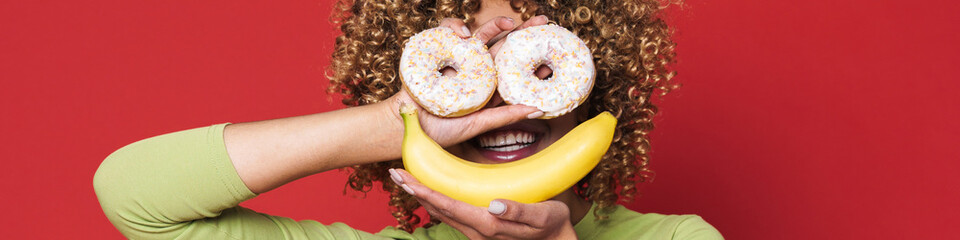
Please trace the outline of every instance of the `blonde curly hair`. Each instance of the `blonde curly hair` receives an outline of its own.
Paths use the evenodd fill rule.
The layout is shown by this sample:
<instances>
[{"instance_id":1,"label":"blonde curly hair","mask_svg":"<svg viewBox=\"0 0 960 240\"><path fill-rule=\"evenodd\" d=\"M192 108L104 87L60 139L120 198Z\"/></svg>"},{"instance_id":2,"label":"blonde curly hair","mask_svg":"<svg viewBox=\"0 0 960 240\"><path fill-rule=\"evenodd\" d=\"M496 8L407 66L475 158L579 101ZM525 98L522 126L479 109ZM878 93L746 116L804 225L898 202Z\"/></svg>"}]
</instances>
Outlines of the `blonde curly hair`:
<instances>
[{"instance_id":1,"label":"blonde curly hair","mask_svg":"<svg viewBox=\"0 0 960 240\"><path fill-rule=\"evenodd\" d=\"M636 192L637 183L646 181L652 176L648 168L650 146L648 135L653 127L652 119L658 110L650 100L655 91L661 95L676 87L671 81L676 73L670 67L675 57L675 44L671 38L671 30L661 17L663 6L658 0L511 0L510 5L526 20L537 15L543 15L578 35L592 51L597 71L595 85L589 98L582 106L587 108L590 117L605 111L611 112L618 120L614 141L598 166L575 186L576 194L598 204L595 217L601 218L620 200L630 201ZM451 0L397 0L363 1L339 0L330 19L340 26L342 35L337 37L335 49L327 75L331 82L328 92L343 95L343 105L354 106L375 103L386 99L401 90L398 67L404 41L420 31L437 26L443 18L463 18L468 23L475 21L473 14L480 9L480 0L455 1ZM347 184L352 189L363 192L371 191L375 182L381 182L383 190L391 194L389 204L401 230L411 231L421 223L421 218L413 212L420 206L416 200L391 181L387 169L403 167L401 160L353 166ZM423 226L428 227L438 222L434 220Z\"/></svg>"}]
</instances>

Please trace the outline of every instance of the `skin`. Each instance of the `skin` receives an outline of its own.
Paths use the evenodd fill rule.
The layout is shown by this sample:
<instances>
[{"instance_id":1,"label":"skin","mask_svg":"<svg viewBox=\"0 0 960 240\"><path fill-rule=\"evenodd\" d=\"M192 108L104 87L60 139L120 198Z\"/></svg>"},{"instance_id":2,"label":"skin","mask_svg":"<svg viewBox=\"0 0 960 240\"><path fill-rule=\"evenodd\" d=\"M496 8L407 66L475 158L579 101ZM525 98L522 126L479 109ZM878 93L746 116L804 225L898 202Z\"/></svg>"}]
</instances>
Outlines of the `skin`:
<instances>
[{"instance_id":1,"label":"skin","mask_svg":"<svg viewBox=\"0 0 960 240\"><path fill-rule=\"evenodd\" d=\"M400 159L403 127L397 108L403 103L415 103L406 91L401 91L382 102L334 111L294 117L228 125L224 131L224 139L228 153L243 182L254 193L261 194L294 180L317 173L354 165ZM551 200L532 204L523 204L507 200L494 200L505 204L503 213L493 214L486 208L476 207L450 198L421 185L410 173L397 169L391 171L392 179L417 198L427 211L472 239L577 239L572 226L587 214L591 203L579 198L570 188ZM507 105L496 96L483 109L459 118L441 118L420 110L420 121L426 133L438 143L464 159L482 163L489 163L468 140L488 131L522 121L543 126L549 129L539 141L538 151L553 143L577 124L576 113L549 120L532 119L543 115L536 108L522 105ZM463 37L473 35L489 45L491 54L495 56L503 37L511 31L547 23L546 17L538 16L519 24L520 15L512 10L507 2L483 1L474 24L466 25L459 19L445 19L441 25L452 29ZM540 68L536 74L541 77L549 75L551 70ZM467 26L470 33L463 32L462 26ZM448 70L445 74L457 74Z\"/></svg>"}]
</instances>

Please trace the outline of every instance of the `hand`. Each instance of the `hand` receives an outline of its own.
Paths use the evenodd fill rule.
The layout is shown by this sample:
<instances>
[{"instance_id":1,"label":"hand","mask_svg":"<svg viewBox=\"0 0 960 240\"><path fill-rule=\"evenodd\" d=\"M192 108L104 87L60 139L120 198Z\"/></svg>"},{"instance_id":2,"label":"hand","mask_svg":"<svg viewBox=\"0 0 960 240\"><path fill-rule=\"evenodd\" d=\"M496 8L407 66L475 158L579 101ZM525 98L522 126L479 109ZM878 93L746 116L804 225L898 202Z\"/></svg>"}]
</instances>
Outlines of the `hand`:
<instances>
[{"instance_id":1,"label":"hand","mask_svg":"<svg viewBox=\"0 0 960 240\"><path fill-rule=\"evenodd\" d=\"M518 105L510 105L500 106L502 101L496 94L488 103L487 107L462 117L452 118L443 118L431 114L416 105L422 126L427 134L439 144L445 148L467 140L481 133L516 122L521 120L540 117L543 113L533 107ZM455 33L464 38L473 36L488 45L493 44L489 49L493 57L502 44L500 40L510 32L528 27L546 24L548 19L544 16L537 16L516 27L512 19L504 17L497 17L483 24L472 35L462 19L449 18L442 20L440 26L453 29ZM417 105L407 91L401 91L385 101L387 109L396 119L400 119L398 111L399 106L404 103ZM403 127L400 120L391 125L400 130L393 132L402 132ZM449 75L455 74L453 69L445 69L443 75ZM541 73L545 76L549 74L549 68L546 73Z\"/></svg>"},{"instance_id":2,"label":"hand","mask_svg":"<svg viewBox=\"0 0 960 240\"><path fill-rule=\"evenodd\" d=\"M552 200L531 204L524 204L508 200L499 199L492 201L488 208L477 207L448 197L422 185L409 173L400 169L390 169L391 177L394 181L417 199L430 215L453 227L471 239L577 239L576 234L571 223L569 208L563 202Z\"/></svg>"},{"instance_id":3,"label":"hand","mask_svg":"<svg viewBox=\"0 0 960 240\"><path fill-rule=\"evenodd\" d=\"M548 18L543 15L539 15L529 19L518 26L514 27L515 23L511 18L503 17L497 17L490 20L480 26L472 36L480 40L487 45L492 58L495 59L505 41L500 41L511 32L534 26L544 25L548 23ZM462 19L452 18L447 18L442 20L440 26L452 29L463 38L471 37L471 34ZM541 78L545 78L551 74L552 70L542 65L535 71L535 75ZM450 76L455 74L454 69L445 69L442 73L446 76Z\"/></svg>"},{"instance_id":4,"label":"hand","mask_svg":"<svg viewBox=\"0 0 960 240\"><path fill-rule=\"evenodd\" d=\"M388 111L389 116L393 116L392 120L386 125L394 128L389 132L401 134L394 139L401 139L404 127L399 112L399 107L403 104L408 104L416 107L421 125L425 133L440 145L444 147L448 147L463 142L484 132L514 123L521 120L540 117L544 114L538 108L522 105L507 105L490 108L485 108L461 117L446 118L433 115L419 106L406 90L401 90L400 92L382 102L384 111ZM492 98L490 102L501 101Z\"/></svg>"}]
</instances>

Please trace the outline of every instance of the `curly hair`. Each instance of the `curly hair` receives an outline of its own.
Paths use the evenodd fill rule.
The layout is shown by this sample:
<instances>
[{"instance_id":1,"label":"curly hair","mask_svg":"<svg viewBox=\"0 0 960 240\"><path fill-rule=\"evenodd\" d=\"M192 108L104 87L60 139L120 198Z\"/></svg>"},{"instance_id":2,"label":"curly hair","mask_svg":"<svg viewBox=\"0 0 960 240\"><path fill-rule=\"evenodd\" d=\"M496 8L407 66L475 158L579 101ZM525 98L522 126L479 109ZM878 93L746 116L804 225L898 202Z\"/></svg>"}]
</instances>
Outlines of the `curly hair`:
<instances>
[{"instance_id":1,"label":"curly hair","mask_svg":"<svg viewBox=\"0 0 960 240\"><path fill-rule=\"evenodd\" d=\"M675 44L671 38L672 31L662 18L663 3L658 0L596 0L574 1L552 0L511 0L512 9L521 14L524 21L536 15L543 15L578 35L592 51L597 73L594 88L588 100L584 104L590 117L606 111L611 112L618 120L613 143L599 164L574 187L579 197L598 203L595 217L602 218L619 200L630 201L637 191L636 184L650 179L652 172L648 169L650 145L648 135L653 128L652 119L658 110L650 100L654 93L665 94L678 85L671 81L675 74L671 67L675 57ZM342 34L336 38L336 44L327 76L331 80L330 93L343 95L342 103L350 107L380 102L400 91L401 85L398 74L398 65L404 41L420 31L437 26L443 18L463 18L468 24L476 19L471 15L480 9L480 0L407 0L360 1L341 0L336 3L331 20L340 26ZM353 166L347 184L349 188L363 192L372 190L375 182L381 182L382 189L391 195L389 202L393 216L397 219L400 229L411 231L421 223L421 218L413 212L420 207L419 203L389 179L388 168L403 168L401 160Z\"/></svg>"}]
</instances>

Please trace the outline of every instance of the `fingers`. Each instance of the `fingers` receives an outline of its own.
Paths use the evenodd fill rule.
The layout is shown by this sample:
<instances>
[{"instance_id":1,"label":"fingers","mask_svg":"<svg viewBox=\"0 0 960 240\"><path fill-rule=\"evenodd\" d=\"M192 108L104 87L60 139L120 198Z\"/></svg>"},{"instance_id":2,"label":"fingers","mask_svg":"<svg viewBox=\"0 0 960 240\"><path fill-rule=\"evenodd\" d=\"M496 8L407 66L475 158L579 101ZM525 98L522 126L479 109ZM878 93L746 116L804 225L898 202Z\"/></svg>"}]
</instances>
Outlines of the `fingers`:
<instances>
[{"instance_id":1,"label":"fingers","mask_svg":"<svg viewBox=\"0 0 960 240\"><path fill-rule=\"evenodd\" d=\"M528 106L517 104L512 105L507 105L491 108L486 108L463 117L467 124L462 135L467 136L475 136L479 134L490 130L508 125L522 120L538 118L545 114L535 107Z\"/></svg>"},{"instance_id":2,"label":"fingers","mask_svg":"<svg viewBox=\"0 0 960 240\"><path fill-rule=\"evenodd\" d=\"M464 221L464 219L478 219L476 216L486 215L483 209L448 197L425 186L419 183L414 177L404 170L400 169L390 169L391 178L395 181L400 181L401 186L405 186L404 190L421 200L421 205L428 206L434 210L436 214L441 217L454 219L459 221L468 223L471 221Z\"/></svg>"},{"instance_id":3,"label":"fingers","mask_svg":"<svg viewBox=\"0 0 960 240\"><path fill-rule=\"evenodd\" d=\"M552 74L552 69L544 65L540 65L534 72L534 75L541 79L545 79L549 78Z\"/></svg>"},{"instance_id":4,"label":"fingers","mask_svg":"<svg viewBox=\"0 0 960 240\"><path fill-rule=\"evenodd\" d=\"M511 32L519 30L530 27L535 26L543 25L548 23L548 18L544 15L539 15L529 19L525 21L518 26L514 28L499 34L494 37L490 39L488 43L495 43L497 42Z\"/></svg>"},{"instance_id":5,"label":"fingers","mask_svg":"<svg viewBox=\"0 0 960 240\"><path fill-rule=\"evenodd\" d=\"M416 198L419 203L427 212L431 217L431 218L438 219L442 222L456 229L471 239L480 239L482 235L478 232L473 227L463 224L456 220L449 217L449 213L444 213L431 203L420 198Z\"/></svg>"},{"instance_id":6,"label":"fingers","mask_svg":"<svg viewBox=\"0 0 960 240\"><path fill-rule=\"evenodd\" d=\"M483 235L471 226L480 226L491 225L483 223L484 219L476 216L483 216L487 222L495 220L489 214L485 214L483 209L455 200L422 185L410 174L404 170L400 169L389 169L392 179L403 187L405 191L416 197L419 203L434 217L438 218L445 223L459 230L467 236L476 236Z\"/></svg>"},{"instance_id":7,"label":"fingers","mask_svg":"<svg viewBox=\"0 0 960 240\"><path fill-rule=\"evenodd\" d=\"M545 114L537 108L518 104L514 104L490 108L486 108L463 117L467 126L462 130L463 136L475 136L493 129L505 126L522 120L539 118Z\"/></svg>"},{"instance_id":8,"label":"fingers","mask_svg":"<svg viewBox=\"0 0 960 240\"><path fill-rule=\"evenodd\" d=\"M535 107L517 104L513 104L511 105L507 105L491 108L487 108L477 112L472 117L483 124L479 125L493 126L497 126L497 127L509 124L520 120L541 117L544 113Z\"/></svg>"},{"instance_id":9,"label":"fingers","mask_svg":"<svg viewBox=\"0 0 960 240\"><path fill-rule=\"evenodd\" d=\"M407 184L421 184L414 177L404 170L400 169L391 169L387 169L390 174L391 179L405 191L409 194L419 199L418 195L427 194L426 191L421 191L419 192L414 190ZM421 206L425 208L430 215L440 218L442 216L440 212L432 204L428 202L420 201Z\"/></svg>"},{"instance_id":10,"label":"fingers","mask_svg":"<svg viewBox=\"0 0 960 240\"><path fill-rule=\"evenodd\" d=\"M452 77L456 76L458 72L453 68L449 67L445 67L441 69L440 68L441 75L447 77Z\"/></svg>"},{"instance_id":11,"label":"fingers","mask_svg":"<svg viewBox=\"0 0 960 240\"><path fill-rule=\"evenodd\" d=\"M534 26L544 25L548 23L548 18L542 14L537 16L529 19L510 31L504 32L498 35L491 39L487 42L491 55L495 60L500 48L503 44L503 41L499 41L504 37L510 32L515 31ZM493 42L492 46L489 44Z\"/></svg>"},{"instance_id":12,"label":"fingers","mask_svg":"<svg viewBox=\"0 0 960 240\"><path fill-rule=\"evenodd\" d=\"M483 214L483 210L477 207L455 200L424 186L419 182L410 174L404 170L400 169L390 169L391 178L395 181L399 181L402 187L405 186L404 190L416 197L424 200L435 208L439 214L449 217L453 216L455 212L468 212L475 216L478 214Z\"/></svg>"},{"instance_id":13,"label":"fingers","mask_svg":"<svg viewBox=\"0 0 960 240\"><path fill-rule=\"evenodd\" d=\"M447 27L451 29L462 38L467 38L471 36L471 33L469 29L463 21L462 19L454 18L446 18L441 21L440 27Z\"/></svg>"},{"instance_id":14,"label":"fingers","mask_svg":"<svg viewBox=\"0 0 960 240\"><path fill-rule=\"evenodd\" d=\"M539 15L532 18L531 18L524 22L519 26L515 29L512 31L520 30L529 27L543 25L547 24L550 20L544 15Z\"/></svg>"},{"instance_id":15,"label":"fingers","mask_svg":"<svg viewBox=\"0 0 960 240\"><path fill-rule=\"evenodd\" d=\"M487 44L497 41L511 31L515 31L529 27L547 24L549 19L544 15L540 15L527 20L518 26L512 18L504 17L497 17L485 23L478 28L476 36L478 39ZM471 32L462 19L454 18L446 18L441 21L440 26L452 29L460 36L465 38L471 36Z\"/></svg>"},{"instance_id":16,"label":"fingers","mask_svg":"<svg viewBox=\"0 0 960 240\"><path fill-rule=\"evenodd\" d=\"M497 17L483 24L476 29L475 37L485 44L489 44L494 37L496 37L502 33L504 34L512 30L516 26L514 20L510 18L500 16L502 17Z\"/></svg>"},{"instance_id":17,"label":"fingers","mask_svg":"<svg viewBox=\"0 0 960 240\"><path fill-rule=\"evenodd\" d=\"M485 44L489 46L489 50L495 60L501 44L501 39L505 37L511 32L534 26L544 25L548 23L549 19L543 15L539 15L524 21L518 27L512 18L504 17L497 17L486 22L477 29L475 37ZM450 28L463 39L471 36L471 32L462 19L454 18L446 18L441 21L440 26ZM542 78L549 75L552 71L548 68L543 70L538 69L535 74ZM451 76L456 73L451 69L442 69L443 76Z\"/></svg>"},{"instance_id":18,"label":"fingers","mask_svg":"<svg viewBox=\"0 0 960 240\"><path fill-rule=\"evenodd\" d=\"M445 214L435 206L429 202L419 198L416 198L420 204L428 213L433 218L439 219L442 222L456 229L466 236L470 239L483 239L483 235L474 228L470 226L464 224L455 219L450 218L449 213Z\"/></svg>"},{"instance_id":19,"label":"fingers","mask_svg":"<svg viewBox=\"0 0 960 240\"><path fill-rule=\"evenodd\" d=\"M556 227L550 226L569 221L569 211L564 203L557 201L550 201L534 204L523 204L507 200L494 200L487 209L474 206L448 197L421 184L409 173L400 169L390 169L391 178L417 199L424 208L434 217L453 227L472 239L483 238L542 238L551 234Z\"/></svg>"},{"instance_id":20,"label":"fingers","mask_svg":"<svg viewBox=\"0 0 960 240\"><path fill-rule=\"evenodd\" d=\"M569 209L566 204L559 201L553 200L538 203L528 204L524 204L509 200L501 199L491 201L488 211L493 215L501 219L526 224L536 228L543 228L548 226L551 219L562 219L566 220L569 216Z\"/></svg>"}]
</instances>

